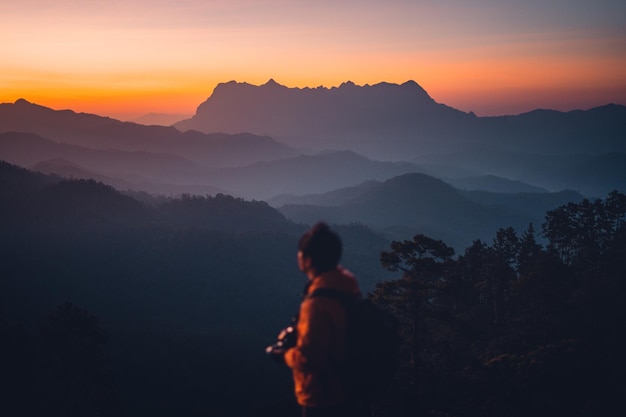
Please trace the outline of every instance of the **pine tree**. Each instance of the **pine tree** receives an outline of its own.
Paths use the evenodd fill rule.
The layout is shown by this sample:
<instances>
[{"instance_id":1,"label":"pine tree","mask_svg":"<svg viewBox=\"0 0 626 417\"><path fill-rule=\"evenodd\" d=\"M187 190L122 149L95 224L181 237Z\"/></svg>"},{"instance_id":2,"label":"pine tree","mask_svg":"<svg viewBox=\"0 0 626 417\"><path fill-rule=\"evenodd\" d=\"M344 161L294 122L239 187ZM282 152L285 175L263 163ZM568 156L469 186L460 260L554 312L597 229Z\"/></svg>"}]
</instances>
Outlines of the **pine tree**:
<instances>
[{"instance_id":1,"label":"pine tree","mask_svg":"<svg viewBox=\"0 0 626 417\"><path fill-rule=\"evenodd\" d=\"M423 315L434 309L438 301L441 286L445 283L445 272L449 269L454 250L441 241L433 239L423 235L415 235L412 241L391 242L391 251L381 253L381 262L383 267L393 272L402 271L402 278L388 282L378 287L374 292L376 297L391 300L395 307L395 311L400 323L405 342L404 350L408 357L404 367L410 369L409 377L412 384L418 384L419 356L420 352L419 339L425 336L427 331L424 327Z\"/></svg>"}]
</instances>

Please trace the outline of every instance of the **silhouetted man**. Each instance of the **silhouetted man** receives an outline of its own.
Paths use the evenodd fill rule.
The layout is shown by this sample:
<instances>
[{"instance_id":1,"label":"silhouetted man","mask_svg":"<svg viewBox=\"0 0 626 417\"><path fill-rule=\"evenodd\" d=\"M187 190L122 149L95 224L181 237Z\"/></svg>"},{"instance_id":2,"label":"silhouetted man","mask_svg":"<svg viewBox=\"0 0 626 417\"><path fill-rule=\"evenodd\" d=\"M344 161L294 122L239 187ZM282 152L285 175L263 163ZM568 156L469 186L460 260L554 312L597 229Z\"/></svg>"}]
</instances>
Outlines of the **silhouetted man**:
<instances>
[{"instance_id":1,"label":"silhouetted man","mask_svg":"<svg viewBox=\"0 0 626 417\"><path fill-rule=\"evenodd\" d=\"M361 294L357 281L351 273L339 265L342 253L342 244L340 238L324 223L318 223L305 233L299 241L297 257L299 269L308 277L304 298L301 304L297 326L297 341L295 347L289 349L284 352L284 361L292 370L297 401L302 408L302 416L307 417L323 416L328 417L339 416L343 417L362 416L367 415L362 408L348 398L343 387L338 369L345 356L345 344L346 316L344 306L335 298L320 296L310 296L318 289L327 288L356 296Z\"/></svg>"}]
</instances>

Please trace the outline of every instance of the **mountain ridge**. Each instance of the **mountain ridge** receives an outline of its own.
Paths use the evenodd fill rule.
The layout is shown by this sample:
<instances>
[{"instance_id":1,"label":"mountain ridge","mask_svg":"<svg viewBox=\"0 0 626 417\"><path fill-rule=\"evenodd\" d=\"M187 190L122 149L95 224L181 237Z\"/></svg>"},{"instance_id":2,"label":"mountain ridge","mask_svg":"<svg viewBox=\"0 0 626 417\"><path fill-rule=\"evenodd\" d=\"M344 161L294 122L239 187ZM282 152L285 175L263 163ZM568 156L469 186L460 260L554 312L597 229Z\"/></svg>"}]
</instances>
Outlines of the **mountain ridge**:
<instances>
[{"instance_id":1,"label":"mountain ridge","mask_svg":"<svg viewBox=\"0 0 626 417\"><path fill-rule=\"evenodd\" d=\"M372 85L359 86L349 81L337 87L289 88L271 79L261 86L233 81L219 84L214 90L219 102L212 96L198 106L198 113L206 113L240 133L228 133L226 129L216 129L212 134L189 129L182 133L174 127L147 126L65 110L52 110L21 99L14 104L0 104L0 131L30 132L55 141L92 148L172 154L214 170L225 170L226 177L232 177L234 167L249 171L252 183L262 178L249 166L274 160L277 167L285 159L318 154L324 150L350 151L375 161L411 163L418 166L415 170L453 181L467 177L496 176L554 191L570 188L592 197L605 195L607 191L624 188L622 155L626 155L626 106L611 104L590 109L565 112L540 109L514 116L478 117L435 102L421 86L412 80L399 85L385 82ZM297 192L296 186L283 190L271 190L272 194L256 194L254 198ZM298 176L301 167L295 165L278 177ZM323 192L331 189L304 187L302 193ZM306 180L310 185L320 173L310 171ZM355 184L338 181L331 188L338 188ZM520 185L509 184L517 191ZM267 172L266 178L277 175ZM370 175L370 179L385 179Z\"/></svg>"},{"instance_id":2,"label":"mountain ridge","mask_svg":"<svg viewBox=\"0 0 626 417\"><path fill-rule=\"evenodd\" d=\"M289 201L283 196L269 201L289 219L296 222L309 222L322 218L328 221L348 224L363 223L388 235L390 239L403 239L416 233L421 233L448 242L458 249L468 247L474 239L490 240L499 228L512 226L522 232L531 222L539 227L546 211L571 201L582 200L584 196L570 191L557 193L516 193L506 194L481 191L465 191L459 190L439 179L423 173L408 173L383 181L373 181L331 192L301 198L300 203L280 205L281 201ZM336 204L331 204L333 193L341 192L345 198L336 200ZM529 203L525 210L518 207L521 203Z\"/></svg>"},{"instance_id":3,"label":"mountain ridge","mask_svg":"<svg viewBox=\"0 0 626 417\"><path fill-rule=\"evenodd\" d=\"M296 146L310 145L313 140L318 149L332 147L336 149L352 149L361 153L353 144L362 142L351 137L355 134L362 136L365 141L377 139L399 129L420 127L418 121L426 121L434 115L446 114L455 119L470 119L474 116L435 102L421 86L412 80L401 85L383 82L373 85L358 86L351 82L342 83L339 87L289 88L274 82L259 86L231 81L217 85L210 97L198 106L196 113L193 117L173 125L181 130L217 131L231 133L248 132L270 135L280 141Z\"/></svg>"},{"instance_id":4,"label":"mountain ridge","mask_svg":"<svg viewBox=\"0 0 626 417\"><path fill-rule=\"evenodd\" d=\"M350 151L330 151L309 155L300 155L279 160L255 163L245 167L233 168L225 168L214 172L214 183L239 195L267 200L277 195L286 193L307 194L332 190L361 183L368 180L384 180L398 175L421 170L418 165L406 162L376 161Z\"/></svg>"},{"instance_id":5,"label":"mountain ridge","mask_svg":"<svg viewBox=\"0 0 626 417\"><path fill-rule=\"evenodd\" d=\"M250 134L233 135L222 133L181 132L172 126L143 125L85 113L77 113L71 110L55 110L21 99L13 103L0 103L0 133L17 132L32 133L60 143L102 150L113 148L124 151L146 151L160 153L171 153L196 162L215 167L244 165L261 160L277 159L296 154L295 150L269 137Z\"/></svg>"},{"instance_id":6,"label":"mountain ridge","mask_svg":"<svg viewBox=\"0 0 626 417\"><path fill-rule=\"evenodd\" d=\"M142 151L125 151L114 149L102 150L55 142L32 133L0 133L0 158L23 167L38 169L61 176L96 179L123 190L146 191L152 193L168 195L186 193L201 195L223 193L245 198L266 199L282 193L297 193L302 194L325 191L357 184L370 179L384 180L399 174L420 170L418 166L412 163L386 162L372 160L350 151L329 151L311 155L301 155L270 161L261 161L242 166L213 169L175 155ZM184 132L186 136L201 135L197 132Z\"/></svg>"},{"instance_id":7,"label":"mountain ridge","mask_svg":"<svg viewBox=\"0 0 626 417\"><path fill-rule=\"evenodd\" d=\"M367 157L391 160L405 160L429 153L453 152L468 146L498 146L517 151L532 148L540 153L563 152L626 151L626 145L620 140L626 133L626 106L610 104L586 110L563 111L539 109L518 115L479 117L437 102L417 83L411 80L401 84L383 82L373 85L359 86L351 82L342 83L339 87L292 88L281 85L272 79L261 86L233 81L218 84L208 98L198 106L195 115L174 125L181 130L217 131L231 133L247 132L269 136L294 147L310 147L316 150L328 148L352 150Z\"/></svg>"}]
</instances>

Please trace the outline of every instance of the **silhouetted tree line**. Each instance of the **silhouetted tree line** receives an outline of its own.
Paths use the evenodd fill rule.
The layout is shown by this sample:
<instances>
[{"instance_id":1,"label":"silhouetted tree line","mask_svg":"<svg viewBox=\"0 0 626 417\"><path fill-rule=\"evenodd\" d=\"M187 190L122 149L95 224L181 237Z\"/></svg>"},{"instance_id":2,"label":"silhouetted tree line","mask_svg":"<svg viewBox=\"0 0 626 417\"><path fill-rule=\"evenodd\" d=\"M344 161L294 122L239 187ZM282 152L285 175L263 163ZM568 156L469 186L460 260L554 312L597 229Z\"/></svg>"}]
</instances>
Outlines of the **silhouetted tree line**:
<instances>
[{"instance_id":1,"label":"silhouetted tree line","mask_svg":"<svg viewBox=\"0 0 626 417\"><path fill-rule=\"evenodd\" d=\"M45 415L71 417L94 416L117 416L121 405L117 386L112 375L108 360L103 350L108 338L94 315L70 303L64 303L49 313L45 322L33 330L7 320L0 316L0 375L2 390L2 399L0 411L4 415L26 416Z\"/></svg>"},{"instance_id":2,"label":"silhouetted tree line","mask_svg":"<svg viewBox=\"0 0 626 417\"><path fill-rule=\"evenodd\" d=\"M604 200L571 203L548 212L541 230L546 245L540 244L532 223L520 236L511 228L499 229L491 245L477 240L455 259L453 250L443 242L418 234L411 240L391 243L391 250L383 252L380 259L384 268L401 273L401 278L379 284L371 295L377 302L393 311L402 324L403 345L400 366L395 386L378 405L379 415L502 416L608 415L619 409L626 392L624 352L626 348L626 309L622 306L626 292L626 196L614 191Z\"/></svg>"}]
</instances>

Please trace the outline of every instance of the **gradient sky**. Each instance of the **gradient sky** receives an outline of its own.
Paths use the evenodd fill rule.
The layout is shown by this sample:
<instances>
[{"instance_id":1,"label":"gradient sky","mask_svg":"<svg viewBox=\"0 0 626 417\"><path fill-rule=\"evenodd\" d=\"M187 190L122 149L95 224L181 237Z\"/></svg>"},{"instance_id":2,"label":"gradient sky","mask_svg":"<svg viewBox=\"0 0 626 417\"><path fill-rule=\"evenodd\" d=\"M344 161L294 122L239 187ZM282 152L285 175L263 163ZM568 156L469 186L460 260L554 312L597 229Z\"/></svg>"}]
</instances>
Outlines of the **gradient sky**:
<instances>
[{"instance_id":1,"label":"gradient sky","mask_svg":"<svg viewBox=\"0 0 626 417\"><path fill-rule=\"evenodd\" d=\"M12 102L19 98L58 109L65 108L126 119L152 112L190 115L211 93L217 83L233 80L261 85L271 78L288 87L337 86L348 79L360 85L415 80L438 102L481 115L516 114L538 108L565 110L584 109L609 103L626 104L626 1L622 0L313 0L30 0L4 1L0 9L0 102Z\"/></svg>"}]
</instances>

